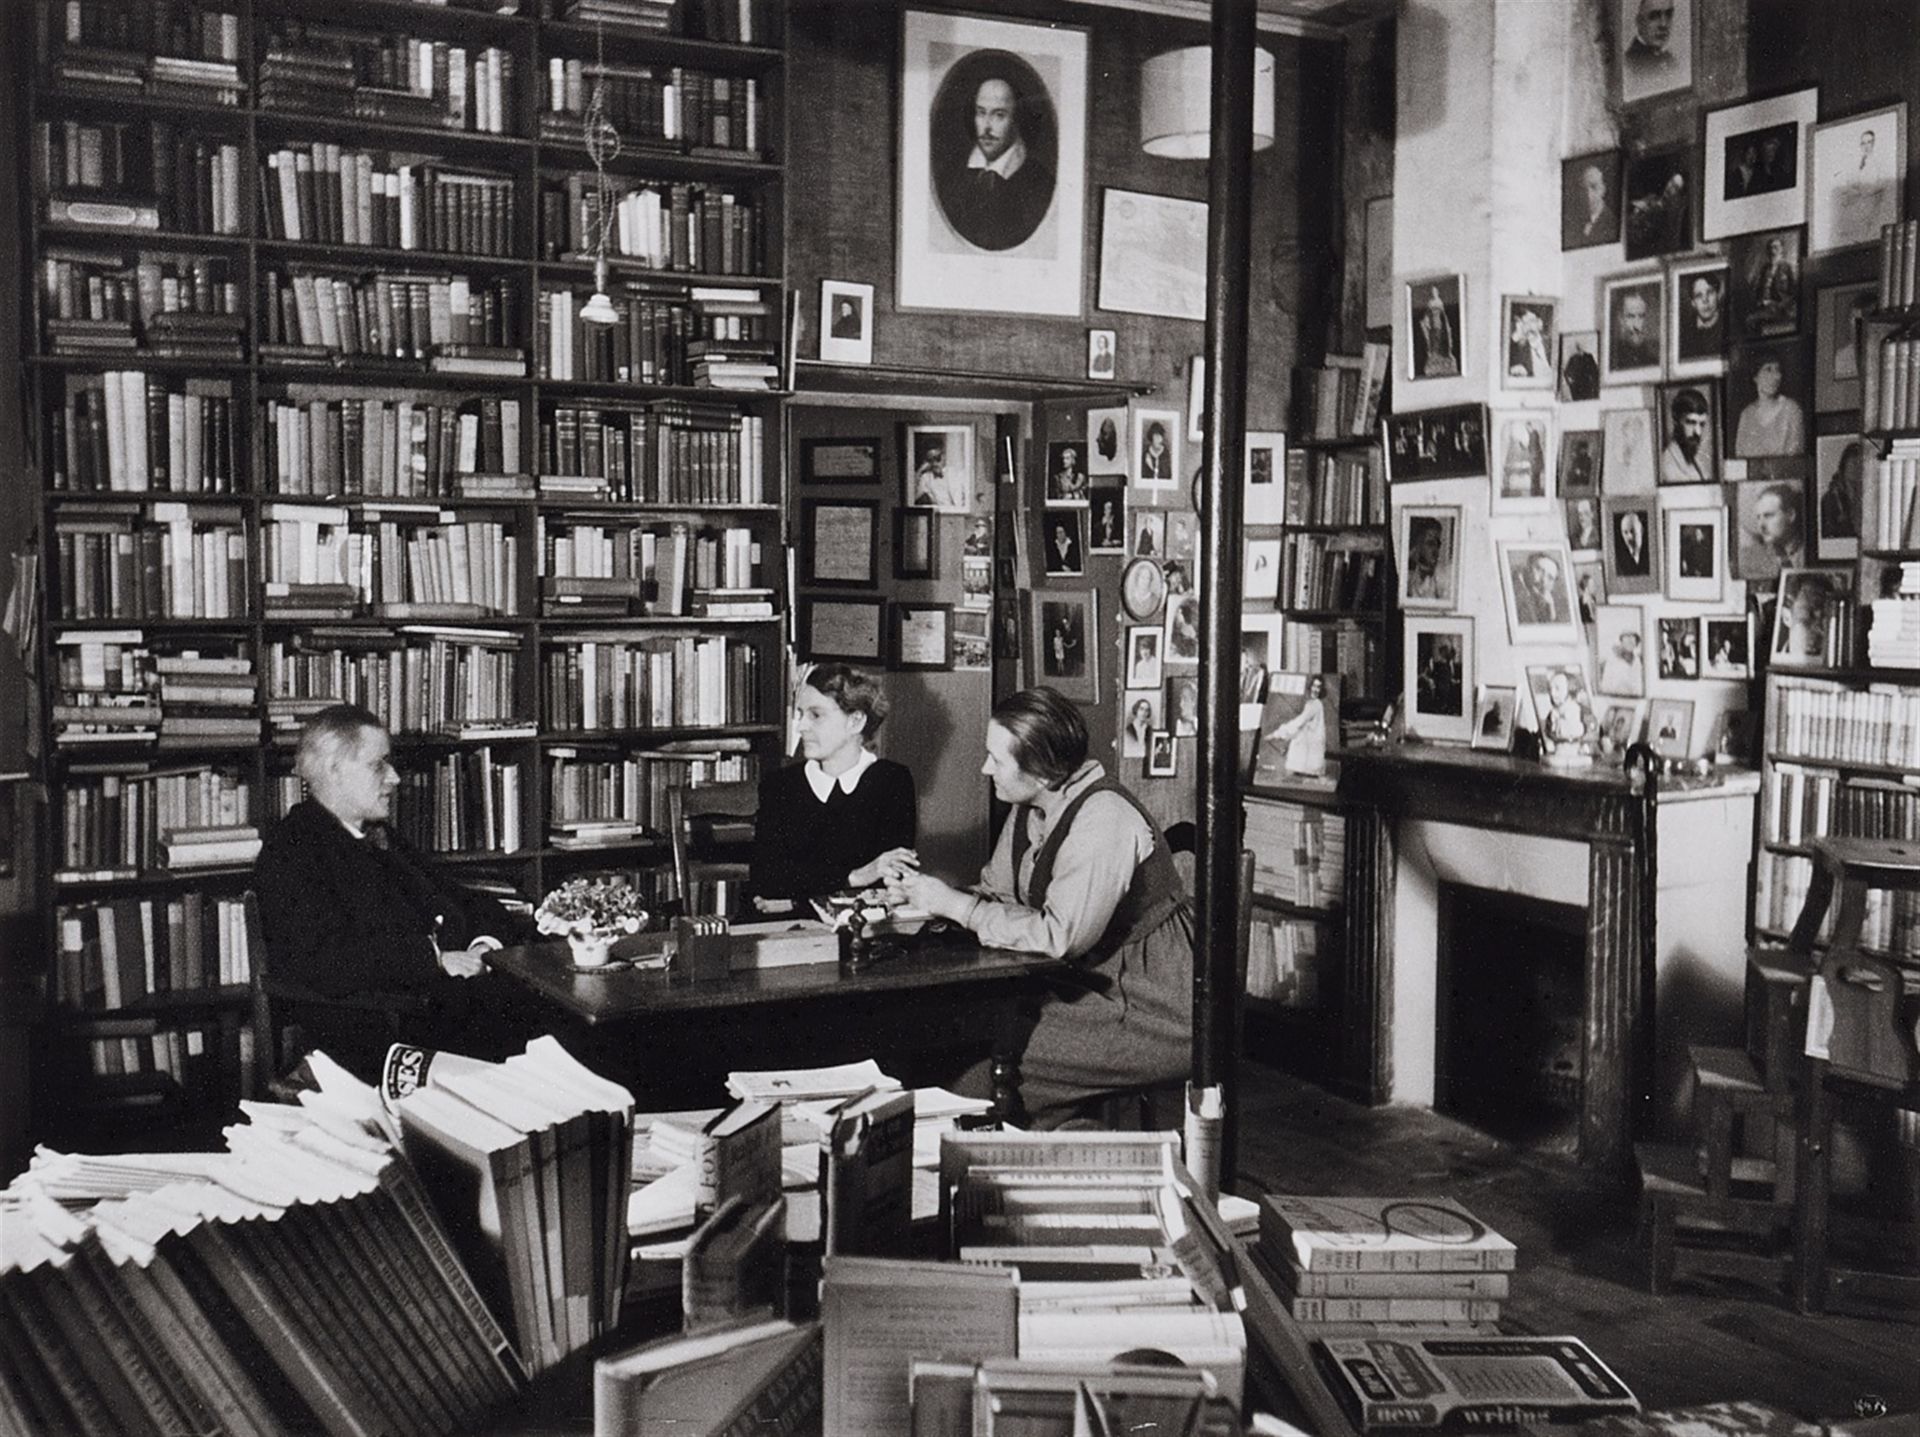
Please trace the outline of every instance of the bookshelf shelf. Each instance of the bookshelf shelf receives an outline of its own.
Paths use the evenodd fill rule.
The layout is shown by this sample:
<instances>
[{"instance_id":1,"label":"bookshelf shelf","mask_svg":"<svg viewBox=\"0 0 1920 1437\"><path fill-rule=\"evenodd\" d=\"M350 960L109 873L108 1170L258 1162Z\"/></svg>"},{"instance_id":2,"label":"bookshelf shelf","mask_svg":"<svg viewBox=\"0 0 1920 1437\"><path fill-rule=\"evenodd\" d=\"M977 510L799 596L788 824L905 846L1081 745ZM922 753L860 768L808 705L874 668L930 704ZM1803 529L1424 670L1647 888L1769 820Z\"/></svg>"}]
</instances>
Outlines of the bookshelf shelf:
<instances>
[{"instance_id":1,"label":"bookshelf shelf","mask_svg":"<svg viewBox=\"0 0 1920 1437\"><path fill-rule=\"evenodd\" d=\"M1843 758L1805 755L1770 751L1766 755L1768 763L1786 762L1800 766L1828 769L1860 775L1875 775L1905 780L1916 772L1908 766L1878 764Z\"/></svg>"},{"instance_id":2,"label":"bookshelf shelf","mask_svg":"<svg viewBox=\"0 0 1920 1437\"><path fill-rule=\"evenodd\" d=\"M248 985L240 984L180 991L168 991L147 994L116 1009L75 1009L62 1007L53 1009L52 1020L63 1027L87 1027L103 1022L137 1020L158 1014L197 1010L218 1010L248 998Z\"/></svg>"},{"instance_id":3,"label":"bookshelf shelf","mask_svg":"<svg viewBox=\"0 0 1920 1437\"><path fill-rule=\"evenodd\" d=\"M524 42L534 26L530 14L497 12L475 6L452 4L423 4L418 0L255 0L255 16L358 21L382 27L415 28L421 33L444 37L481 35L497 43Z\"/></svg>"},{"instance_id":4,"label":"bookshelf shelf","mask_svg":"<svg viewBox=\"0 0 1920 1437\"><path fill-rule=\"evenodd\" d=\"M528 142L524 136L402 123L320 111L264 108L254 112L258 142L264 150L282 141L329 140L360 147L424 151L445 157L493 161L524 159Z\"/></svg>"},{"instance_id":5,"label":"bookshelf shelf","mask_svg":"<svg viewBox=\"0 0 1920 1437\"><path fill-rule=\"evenodd\" d=\"M250 879L253 865L249 864L238 866L213 866L179 870L157 869L113 876L90 876L82 874L54 875L55 886L64 891L83 891L93 889L122 889L133 888L148 892L195 887L211 881L233 881Z\"/></svg>"},{"instance_id":6,"label":"bookshelf shelf","mask_svg":"<svg viewBox=\"0 0 1920 1437\"><path fill-rule=\"evenodd\" d=\"M627 148L608 162L608 173L634 177L753 180L774 181L783 173L778 163L744 157L705 157L667 149ZM591 168L591 159L584 146L561 141L541 140L538 149L543 166L571 169Z\"/></svg>"},{"instance_id":7,"label":"bookshelf shelf","mask_svg":"<svg viewBox=\"0 0 1920 1437\"><path fill-rule=\"evenodd\" d=\"M552 730L542 736L546 745L593 746L629 740L656 741L675 738L691 738L751 737L781 732L781 725L755 723L749 724L710 726L691 725L584 730Z\"/></svg>"},{"instance_id":8,"label":"bookshelf shelf","mask_svg":"<svg viewBox=\"0 0 1920 1437\"><path fill-rule=\"evenodd\" d=\"M1288 444L1311 450L1339 450L1372 448L1377 442L1377 434L1363 434L1328 436L1302 436L1297 438L1289 436Z\"/></svg>"},{"instance_id":9,"label":"bookshelf shelf","mask_svg":"<svg viewBox=\"0 0 1920 1437\"><path fill-rule=\"evenodd\" d=\"M1154 393L1154 386L1060 376L1022 375L988 371L961 371L885 365L853 365L801 358L795 364L794 384L796 393L911 396L1025 400L1046 399L1120 400Z\"/></svg>"},{"instance_id":10,"label":"bookshelf shelf","mask_svg":"<svg viewBox=\"0 0 1920 1437\"><path fill-rule=\"evenodd\" d=\"M49 245L64 248L98 248L119 251L135 250L218 254L237 257L245 254L249 244L247 236L171 230L140 230L46 222L41 225L41 230Z\"/></svg>"},{"instance_id":11,"label":"bookshelf shelf","mask_svg":"<svg viewBox=\"0 0 1920 1437\"><path fill-rule=\"evenodd\" d=\"M609 25L603 35L609 58L616 63L627 57L645 55L667 63L714 68L741 75L763 74L779 68L785 52L775 47L705 40L682 36L651 36L626 32ZM540 24L541 43L557 52L589 57L594 51L599 36L591 24L543 19Z\"/></svg>"},{"instance_id":12,"label":"bookshelf shelf","mask_svg":"<svg viewBox=\"0 0 1920 1437\"><path fill-rule=\"evenodd\" d=\"M518 274L526 271L528 260L515 256L503 257L438 250L404 249L366 245L266 239L255 242L262 257L293 262L307 261L385 269L423 269L496 274Z\"/></svg>"},{"instance_id":13,"label":"bookshelf shelf","mask_svg":"<svg viewBox=\"0 0 1920 1437\"><path fill-rule=\"evenodd\" d=\"M187 100L62 87L43 89L40 94L42 106L78 116L174 121L189 124L198 133L217 133L228 139L244 134L249 111L243 106L204 105Z\"/></svg>"}]
</instances>

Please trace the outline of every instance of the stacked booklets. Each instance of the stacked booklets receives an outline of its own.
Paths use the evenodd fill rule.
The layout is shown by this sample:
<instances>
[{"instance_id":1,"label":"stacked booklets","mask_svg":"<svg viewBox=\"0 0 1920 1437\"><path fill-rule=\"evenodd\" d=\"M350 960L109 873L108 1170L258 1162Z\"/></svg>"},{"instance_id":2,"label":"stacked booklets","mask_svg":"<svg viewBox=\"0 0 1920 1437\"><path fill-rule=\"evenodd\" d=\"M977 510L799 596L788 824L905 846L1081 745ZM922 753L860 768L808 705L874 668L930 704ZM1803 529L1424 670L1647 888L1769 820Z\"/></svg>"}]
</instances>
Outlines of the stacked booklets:
<instances>
[{"instance_id":1,"label":"stacked booklets","mask_svg":"<svg viewBox=\"0 0 1920 1437\"><path fill-rule=\"evenodd\" d=\"M594 1437L627 1437L631 1434L672 1434L676 1437L760 1437L760 1433L799 1437L820 1432L822 1334L819 1325L768 1319L666 1337L598 1360L594 1368Z\"/></svg>"},{"instance_id":2,"label":"stacked booklets","mask_svg":"<svg viewBox=\"0 0 1920 1437\"><path fill-rule=\"evenodd\" d=\"M1260 1252L1296 1319L1305 1322L1496 1323L1516 1260L1516 1247L1449 1199L1333 1198L1270 1195L1262 1208Z\"/></svg>"}]
</instances>

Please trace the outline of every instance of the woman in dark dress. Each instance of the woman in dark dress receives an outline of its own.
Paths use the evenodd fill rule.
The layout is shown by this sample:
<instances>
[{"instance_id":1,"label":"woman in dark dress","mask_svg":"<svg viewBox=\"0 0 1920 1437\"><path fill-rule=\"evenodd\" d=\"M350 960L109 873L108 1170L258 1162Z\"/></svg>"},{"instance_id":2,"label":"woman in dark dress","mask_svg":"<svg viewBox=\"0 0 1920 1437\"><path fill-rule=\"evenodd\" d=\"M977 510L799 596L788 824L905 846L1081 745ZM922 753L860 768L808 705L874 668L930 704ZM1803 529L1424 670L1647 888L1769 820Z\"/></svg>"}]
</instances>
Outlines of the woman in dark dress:
<instances>
[{"instance_id":1,"label":"woman in dark dress","mask_svg":"<svg viewBox=\"0 0 1920 1437\"><path fill-rule=\"evenodd\" d=\"M794 695L803 762L778 769L761 780L749 881L751 892L765 906L875 885L916 860L917 802L913 776L904 766L878 757L866 746L888 714L888 702L873 678L845 664L816 665Z\"/></svg>"}]
</instances>

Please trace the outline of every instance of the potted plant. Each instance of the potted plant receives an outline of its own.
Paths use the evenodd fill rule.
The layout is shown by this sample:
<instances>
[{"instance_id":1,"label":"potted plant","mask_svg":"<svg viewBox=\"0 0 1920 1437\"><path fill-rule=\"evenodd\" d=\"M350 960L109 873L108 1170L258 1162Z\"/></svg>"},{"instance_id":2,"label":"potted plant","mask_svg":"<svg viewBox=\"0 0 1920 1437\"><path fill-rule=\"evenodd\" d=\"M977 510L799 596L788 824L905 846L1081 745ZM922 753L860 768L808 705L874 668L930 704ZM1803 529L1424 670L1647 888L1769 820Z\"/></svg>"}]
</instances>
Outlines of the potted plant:
<instances>
[{"instance_id":1,"label":"potted plant","mask_svg":"<svg viewBox=\"0 0 1920 1437\"><path fill-rule=\"evenodd\" d=\"M648 917L637 890L622 877L580 877L567 880L545 897L534 914L539 932L567 937L576 967L599 967L608 963L610 946L621 937L640 931Z\"/></svg>"}]
</instances>

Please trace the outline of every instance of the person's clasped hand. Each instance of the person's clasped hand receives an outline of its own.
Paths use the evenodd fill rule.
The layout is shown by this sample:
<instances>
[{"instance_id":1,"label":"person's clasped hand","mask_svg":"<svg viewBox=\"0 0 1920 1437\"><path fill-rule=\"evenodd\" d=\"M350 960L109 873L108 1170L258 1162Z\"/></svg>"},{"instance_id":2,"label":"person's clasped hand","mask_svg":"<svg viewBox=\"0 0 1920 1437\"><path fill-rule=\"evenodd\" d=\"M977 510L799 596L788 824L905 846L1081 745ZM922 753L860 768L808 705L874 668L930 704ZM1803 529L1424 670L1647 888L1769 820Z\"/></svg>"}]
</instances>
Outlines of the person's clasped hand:
<instances>
[{"instance_id":1,"label":"person's clasped hand","mask_svg":"<svg viewBox=\"0 0 1920 1437\"><path fill-rule=\"evenodd\" d=\"M487 937L480 937L464 950L439 950L439 963L444 973L457 978L474 978L487 970L484 954L501 946L497 940Z\"/></svg>"},{"instance_id":2,"label":"person's clasped hand","mask_svg":"<svg viewBox=\"0 0 1920 1437\"><path fill-rule=\"evenodd\" d=\"M873 860L849 873L849 887L861 889L889 882L905 874L917 872L919 863L917 851L906 847L896 847L881 854Z\"/></svg>"},{"instance_id":3,"label":"person's clasped hand","mask_svg":"<svg viewBox=\"0 0 1920 1437\"><path fill-rule=\"evenodd\" d=\"M913 908L963 925L976 902L974 895L954 888L940 879L914 869L886 882L889 906Z\"/></svg>"}]
</instances>

